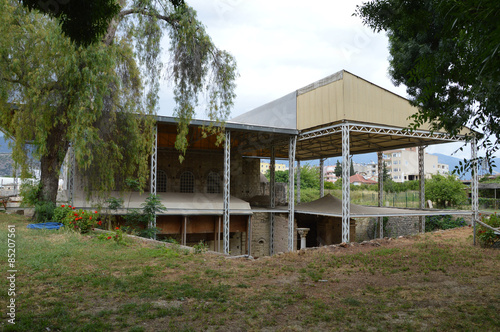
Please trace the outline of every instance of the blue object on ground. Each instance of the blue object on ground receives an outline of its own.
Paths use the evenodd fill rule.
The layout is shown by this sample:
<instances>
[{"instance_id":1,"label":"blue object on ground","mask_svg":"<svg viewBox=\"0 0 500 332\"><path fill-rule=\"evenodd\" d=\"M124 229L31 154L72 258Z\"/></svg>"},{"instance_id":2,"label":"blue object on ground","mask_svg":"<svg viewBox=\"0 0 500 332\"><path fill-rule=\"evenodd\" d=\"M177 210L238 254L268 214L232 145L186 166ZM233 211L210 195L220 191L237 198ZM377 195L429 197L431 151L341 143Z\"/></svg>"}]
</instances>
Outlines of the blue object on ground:
<instances>
[{"instance_id":1,"label":"blue object on ground","mask_svg":"<svg viewBox=\"0 0 500 332\"><path fill-rule=\"evenodd\" d=\"M47 222L45 223L30 224L26 227L29 229L58 229L63 226L65 226L61 223L55 222Z\"/></svg>"}]
</instances>

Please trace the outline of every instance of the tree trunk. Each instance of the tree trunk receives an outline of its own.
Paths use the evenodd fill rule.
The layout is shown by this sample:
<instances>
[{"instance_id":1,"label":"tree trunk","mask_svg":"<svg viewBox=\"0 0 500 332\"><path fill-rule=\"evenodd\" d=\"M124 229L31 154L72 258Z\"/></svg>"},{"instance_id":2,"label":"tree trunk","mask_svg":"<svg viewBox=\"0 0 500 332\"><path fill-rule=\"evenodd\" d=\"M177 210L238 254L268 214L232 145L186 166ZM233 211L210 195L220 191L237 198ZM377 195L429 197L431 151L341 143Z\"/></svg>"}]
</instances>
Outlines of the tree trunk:
<instances>
[{"instance_id":1,"label":"tree trunk","mask_svg":"<svg viewBox=\"0 0 500 332\"><path fill-rule=\"evenodd\" d=\"M66 154L68 150L69 144L66 138L66 125L59 125L53 129L47 138L47 153L41 157L41 177L40 181L41 185L41 190L38 198L43 201L56 203L60 171Z\"/></svg>"}]
</instances>

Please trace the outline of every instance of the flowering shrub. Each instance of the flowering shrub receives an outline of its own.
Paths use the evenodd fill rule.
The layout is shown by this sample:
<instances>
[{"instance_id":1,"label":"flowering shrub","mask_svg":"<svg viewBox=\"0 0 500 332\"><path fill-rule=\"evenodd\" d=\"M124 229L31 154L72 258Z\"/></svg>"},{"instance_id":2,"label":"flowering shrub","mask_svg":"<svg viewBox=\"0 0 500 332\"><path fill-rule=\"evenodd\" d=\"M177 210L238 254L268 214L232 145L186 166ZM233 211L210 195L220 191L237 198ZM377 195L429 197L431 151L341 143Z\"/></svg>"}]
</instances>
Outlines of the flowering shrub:
<instances>
[{"instance_id":1,"label":"flowering shrub","mask_svg":"<svg viewBox=\"0 0 500 332\"><path fill-rule=\"evenodd\" d=\"M73 211L73 207L70 205L64 205L64 204L55 208L54 213L52 219L53 222L58 222L63 223L63 219L65 219L68 214Z\"/></svg>"},{"instance_id":2,"label":"flowering shrub","mask_svg":"<svg viewBox=\"0 0 500 332\"><path fill-rule=\"evenodd\" d=\"M123 238L124 231L120 227L116 227L115 229L115 233L114 235L110 235L109 233L104 234L100 234L98 238L102 240L113 240L118 244L125 244L125 242Z\"/></svg>"},{"instance_id":3,"label":"flowering shrub","mask_svg":"<svg viewBox=\"0 0 500 332\"><path fill-rule=\"evenodd\" d=\"M66 214L64 218L60 221L68 228L81 233L86 233L94 227L99 223L99 215L97 211L88 211L80 209L77 210L73 207L69 206L70 209L66 208ZM66 207L61 206L62 210Z\"/></svg>"},{"instance_id":4,"label":"flowering shrub","mask_svg":"<svg viewBox=\"0 0 500 332\"><path fill-rule=\"evenodd\" d=\"M500 242L500 235L497 234L492 230L481 225L476 228L477 236L479 242L482 246L486 246L488 247L493 246L496 242ZM494 228L500 228L500 217L495 213L486 218L483 214L481 217L481 221L486 224Z\"/></svg>"}]
</instances>

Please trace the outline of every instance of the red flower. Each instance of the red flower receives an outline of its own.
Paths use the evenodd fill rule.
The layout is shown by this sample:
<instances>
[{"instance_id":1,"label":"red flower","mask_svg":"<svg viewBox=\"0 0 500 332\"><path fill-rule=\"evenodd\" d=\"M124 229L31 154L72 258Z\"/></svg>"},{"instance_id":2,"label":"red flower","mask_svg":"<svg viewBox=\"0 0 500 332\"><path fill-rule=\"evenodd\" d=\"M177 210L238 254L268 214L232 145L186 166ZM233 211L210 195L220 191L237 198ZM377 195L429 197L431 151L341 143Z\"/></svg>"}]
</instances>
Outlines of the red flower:
<instances>
[{"instance_id":1,"label":"red flower","mask_svg":"<svg viewBox=\"0 0 500 332\"><path fill-rule=\"evenodd\" d=\"M82 211L82 213L83 215L85 211Z\"/></svg>"},{"instance_id":2,"label":"red flower","mask_svg":"<svg viewBox=\"0 0 500 332\"><path fill-rule=\"evenodd\" d=\"M70 208L72 208L72 206L70 205L67 206Z\"/></svg>"},{"instance_id":3,"label":"red flower","mask_svg":"<svg viewBox=\"0 0 500 332\"><path fill-rule=\"evenodd\" d=\"M74 213L74 216L78 216L78 214L76 213Z\"/></svg>"},{"instance_id":4,"label":"red flower","mask_svg":"<svg viewBox=\"0 0 500 332\"><path fill-rule=\"evenodd\" d=\"M89 220L92 220L92 217L89 217Z\"/></svg>"},{"instance_id":5,"label":"red flower","mask_svg":"<svg viewBox=\"0 0 500 332\"><path fill-rule=\"evenodd\" d=\"M117 230L119 230L119 227L114 228Z\"/></svg>"},{"instance_id":6,"label":"red flower","mask_svg":"<svg viewBox=\"0 0 500 332\"><path fill-rule=\"evenodd\" d=\"M62 208L66 207L64 206L66 205L61 205Z\"/></svg>"},{"instance_id":7,"label":"red flower","mask_svg":"<svg viewBox=\"0 0 500 332\"><path fill-rule=\"evenodd\" d=\"M75 207L72 207L72 209L75 209Z\"/></svg>"},{"instance_id":8,"label":"red flower","mask_svg":"<svg viewBox=\"0 0 500 332\"><path fill-rule=\"evenodd\" d=\"M113 237L109 236L108 235L107 239L111 239Z\"/></svg>"},{"instance_id":9,"label":"red flower","mask_svg":"<svg viewBox=\"0 0 500 332\"><path fill-rule=\"evenodd\" d=\"M98 225L102 225L102 221L100 221L99 220Z\"/></svg>"},{"instance_id":10,"label":"red flower","mask_svg":"<svg viewBox=\"0 0 500 332\"><path fill-rule=\"evenodd\" d=\"M97 212L99 211L95 211L95 214L99 213Z\"/></svg>"}]
</instances>

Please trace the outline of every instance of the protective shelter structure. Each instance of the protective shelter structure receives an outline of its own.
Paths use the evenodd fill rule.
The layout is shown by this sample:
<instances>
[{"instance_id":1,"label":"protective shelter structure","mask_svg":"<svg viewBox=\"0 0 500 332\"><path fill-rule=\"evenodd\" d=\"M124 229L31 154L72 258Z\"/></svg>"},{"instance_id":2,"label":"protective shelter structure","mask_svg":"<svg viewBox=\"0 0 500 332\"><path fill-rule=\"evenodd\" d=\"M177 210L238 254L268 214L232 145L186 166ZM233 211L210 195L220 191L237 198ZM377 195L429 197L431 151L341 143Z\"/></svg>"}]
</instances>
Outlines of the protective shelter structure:
<instances>
[{"instance_id":1,"label":"protective shelter structure","mask_svg":"<svg viewBox=\"0 0 500 332\"><path fill-rule=\"evenodd\" d=\"M424 231L424 215L443 214L443 211L424 211L424 148L429 145L465 140L464 136L454 137L442 132L431 132L427 126L411 131L407 130L410 123L408 119L417 110L405 99L346 71L341 71L237 117L225 123L223 144L217 146L215 136L203 136L203 128L210 122L195 120L191 122L188 137L189 145L183 166L179 164L174 144L177 131L175 118L157 116L157 127L151 160L151 183L149 191L158 195L167 208L167 213L157 216L155 223L166 234L181 234L181 243L187 244L189 235L206 234L200 239L212 241L213 249L224 253L251 254L251 245L268 245L268 249L258 249L261 255L297 249L295 214L310 214L341 217L341 242L350 242L351 218L361 216L351 208L349 178L351 155L377 151L379 169L383 168L382 151L407 147L419 147L420 198L420 211L400 209L372 211L368 215L380 217L388 215L420 215L422 231ZM326 210L315 208L313 204L295 206L295 170L300 170L300 162L319 159L321 164L326 157L342 156L342 200L329 205ZM282 206L276 201L275 164L277 159L289 159L288 203ZM261 196L259 163L261 158L270 160L270 178L267 203L256 207L249 204L253 197ZM477 169L472 184L473 220L477 220ZM77 188L69 190L69 195L78 207L87 205ZM134 192L129 200L138 205L145 200ZM379 206L382 206L383 181L379 178ZM297 202L300 202L300 172L297 175ZM476 155L476 144L472 143L472 160ZM324 178L320 177L322 198ZM240 245L234 245L235 234L240 234L236 242Z\"/></svg>"}]
</instances>

